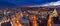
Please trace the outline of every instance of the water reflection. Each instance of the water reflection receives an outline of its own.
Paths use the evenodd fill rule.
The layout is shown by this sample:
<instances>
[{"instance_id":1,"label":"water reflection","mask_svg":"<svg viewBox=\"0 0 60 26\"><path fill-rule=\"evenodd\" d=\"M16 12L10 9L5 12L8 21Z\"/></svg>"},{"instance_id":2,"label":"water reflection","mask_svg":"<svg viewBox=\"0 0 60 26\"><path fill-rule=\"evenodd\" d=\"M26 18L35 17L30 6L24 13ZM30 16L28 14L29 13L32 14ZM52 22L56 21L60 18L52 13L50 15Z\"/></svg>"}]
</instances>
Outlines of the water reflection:
<instances>
[{"instance_id":1,"label":"water reflection","mask_svg":"<svg viewBox=\"0 0 60 26\"><path fill-rule=\"evenodd\" d=\"M1 26L11 26L11 23L9 22L4 22L6 23L2 23Z\"/></svg>"}]
</instances>

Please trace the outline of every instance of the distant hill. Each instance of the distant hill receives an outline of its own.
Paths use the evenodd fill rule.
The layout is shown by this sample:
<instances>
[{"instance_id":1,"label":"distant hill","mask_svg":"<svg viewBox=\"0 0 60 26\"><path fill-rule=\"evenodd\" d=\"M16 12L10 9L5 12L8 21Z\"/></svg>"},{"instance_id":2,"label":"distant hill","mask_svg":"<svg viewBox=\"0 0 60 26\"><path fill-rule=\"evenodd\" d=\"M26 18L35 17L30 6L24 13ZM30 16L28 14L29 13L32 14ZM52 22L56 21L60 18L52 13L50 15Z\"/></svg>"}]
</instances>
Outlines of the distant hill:
<instances>
[{"instance_id":1,"label":"distant hill","mask_svg":"<svg viewBox=\"0 0 60 26\"><path fill-rule=\"evenodd\" d=\"M60 5L55 5L57 6L51 5L53 6L44 6L42 7L52 8L56 8L59 12L60 10Z\"/></svg>"}]
</instances>

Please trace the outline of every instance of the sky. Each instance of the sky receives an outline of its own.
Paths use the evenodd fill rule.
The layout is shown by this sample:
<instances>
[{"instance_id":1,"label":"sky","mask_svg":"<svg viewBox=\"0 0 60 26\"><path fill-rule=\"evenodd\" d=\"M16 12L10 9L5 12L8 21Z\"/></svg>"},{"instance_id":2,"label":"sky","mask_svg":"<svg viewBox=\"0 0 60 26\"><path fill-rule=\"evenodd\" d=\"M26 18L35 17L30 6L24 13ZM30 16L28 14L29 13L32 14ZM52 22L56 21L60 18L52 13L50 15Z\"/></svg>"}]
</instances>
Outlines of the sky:
<instances>
[{"instance_id":1,"label":"sky","mask_svg":"<svg viewBox=\"0 0 60 26\"><path fill-rule=\"evenodd\" d=\"M44 5L45 6L45 5L49 5L50 4L51 5L51 2L52 4L57 4L58 3L58 5L60 5L59 3L60 3L60 0L0 0L1 2L0 3L2 5L4 4L5 6L7 5L7 6L10 6L10 3L12 7L14 5L15 6L16 5L16 6L29 6L29 5L32 5L32 6L35 5L35 6L38 5L39 6L39 5ZM56 3L56 2L58 2ZM5 4L5 3L7 3Z\"/></svg>"}]
</instances>

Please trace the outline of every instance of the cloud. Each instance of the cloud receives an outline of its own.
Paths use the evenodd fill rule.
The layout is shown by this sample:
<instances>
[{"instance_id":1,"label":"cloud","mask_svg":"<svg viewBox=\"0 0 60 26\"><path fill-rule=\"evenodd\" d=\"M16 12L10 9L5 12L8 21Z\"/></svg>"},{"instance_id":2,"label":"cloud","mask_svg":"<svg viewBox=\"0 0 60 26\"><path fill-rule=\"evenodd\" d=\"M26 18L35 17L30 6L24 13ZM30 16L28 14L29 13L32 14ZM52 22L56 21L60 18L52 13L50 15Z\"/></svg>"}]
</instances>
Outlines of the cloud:
<instances>
[{"instance_id":1,"label":"cloud","mask_svg":"<svg viewBox=\"0 0 60 26\"><path fill-rule=\"evenodd\" d=\"M46 3L41 5L37 5L27 6L30 7L35 7L46 6L55 6L60 5L60 1L58 1L54 2Z\"/></svg>"},{"instance_id":2,"label":"cloud","mask_svg":"<svg viewBox=\"0 0 60 26\"><path fill-rule=\"evenodd\" d=\"M55 6L60 5L60 1L55 2L48 3L41 5L42 6L50 6L54 5Z\"/></svg>"}]
</instances>

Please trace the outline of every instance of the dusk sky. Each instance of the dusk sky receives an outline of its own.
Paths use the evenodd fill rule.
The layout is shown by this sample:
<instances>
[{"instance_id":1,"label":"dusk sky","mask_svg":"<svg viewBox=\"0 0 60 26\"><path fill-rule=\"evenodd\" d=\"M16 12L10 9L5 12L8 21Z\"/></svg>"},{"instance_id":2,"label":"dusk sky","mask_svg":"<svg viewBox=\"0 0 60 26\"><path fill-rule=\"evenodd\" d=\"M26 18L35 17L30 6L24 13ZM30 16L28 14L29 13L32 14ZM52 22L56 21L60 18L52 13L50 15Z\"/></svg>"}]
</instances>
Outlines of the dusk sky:
<instances>
[{"instance_id":1,"label":"dusk sky","mask_svg":"<svg viewBox=\"0 0 60 26\"><path fill-rule=\"evenodd\" d=\"M28 5L40 5L49 3L54 2L58 2L59 1L60 3L60 0L0 0L0 5L4 5L7 6L5 5L10 6L10 4L13 5L21 6Z\"/></svg>"}]
</instances>

